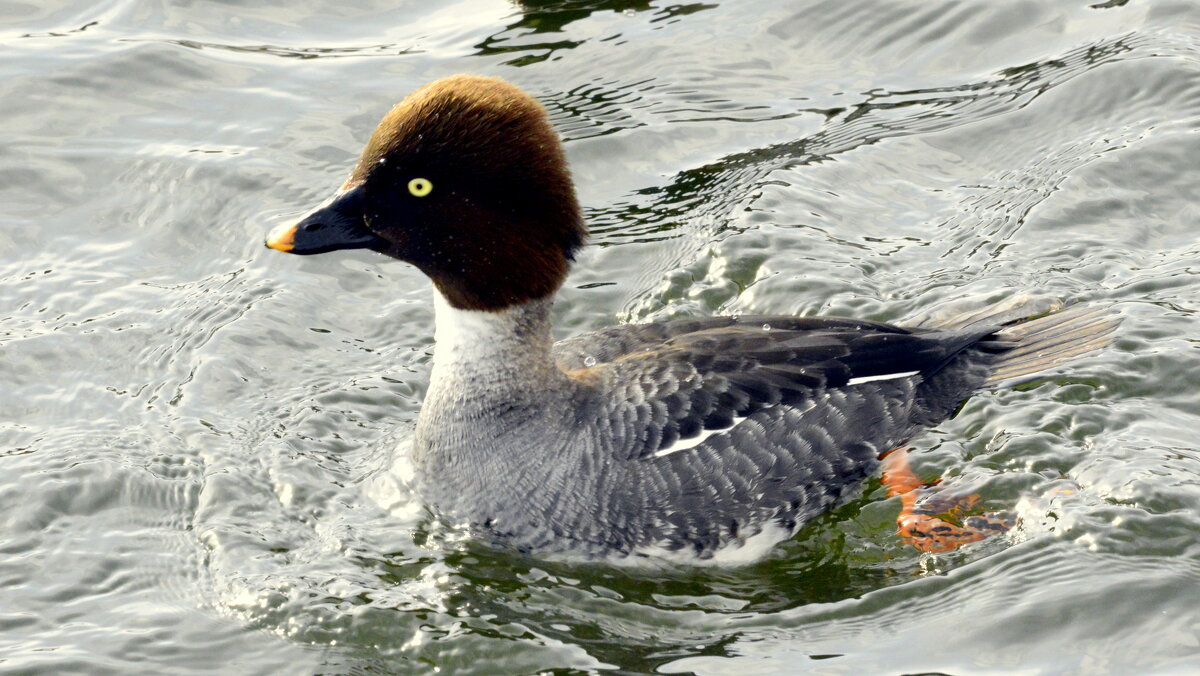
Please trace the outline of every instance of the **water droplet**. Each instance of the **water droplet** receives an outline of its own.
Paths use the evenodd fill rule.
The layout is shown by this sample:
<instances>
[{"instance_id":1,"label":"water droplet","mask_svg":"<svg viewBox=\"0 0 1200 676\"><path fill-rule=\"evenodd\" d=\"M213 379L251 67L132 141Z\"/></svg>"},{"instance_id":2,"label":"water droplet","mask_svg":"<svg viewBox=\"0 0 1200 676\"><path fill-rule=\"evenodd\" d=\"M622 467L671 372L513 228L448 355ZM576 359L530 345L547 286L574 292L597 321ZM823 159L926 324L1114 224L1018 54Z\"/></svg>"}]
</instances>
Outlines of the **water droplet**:
<instances>
[{"instance_id":1,"label":"water droplet","mask_svg":"<svg viewBox=\"0 0 1200 676\"><path fill-rule=\"evenodd\" d=\"M739 321L740 319L740 314L736 313L730 315L731 319L735 322Z\"/></svg>"},{"instance_id":2,"label":"water droplet","mask_svg":"<svg viewBox=\"0 0 1200 676\"><path fill-rule=\"evenodd\" d=\"M386 164L387 160L386 158L381 158L378 160L378 164L382 165Z\"/></svg>"},{"instance_id":3,"label":"water droplet","mask_svg":"<svg viewBox=\"0 0 1200 676\"><path fill-rule=\"evenodd\" d=\"M584 358L583 362L586 367L592 367L596 365L597 361L595 357L589 355Z\"/></svg>"},{"instance_id":4,"label":"water droplet","mask_svg":"<svg viewBox=\"0 0 1200 676\"><path fill-rule=\"evenodd\" d=\"M769 331L772 329L771 328L770 324L763 324L762 329L764 331Z\"/></svg>"}]
</instances>

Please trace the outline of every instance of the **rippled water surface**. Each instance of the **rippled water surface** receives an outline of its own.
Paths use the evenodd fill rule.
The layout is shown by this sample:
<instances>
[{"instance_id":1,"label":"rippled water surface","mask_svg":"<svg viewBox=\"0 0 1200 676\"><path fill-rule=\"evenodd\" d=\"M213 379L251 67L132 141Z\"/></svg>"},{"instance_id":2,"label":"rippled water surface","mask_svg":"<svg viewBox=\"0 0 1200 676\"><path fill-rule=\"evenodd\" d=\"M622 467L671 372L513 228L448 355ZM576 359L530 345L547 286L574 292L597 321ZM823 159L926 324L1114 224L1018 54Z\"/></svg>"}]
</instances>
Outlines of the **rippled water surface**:
<instances>
[{"instance_id":1,"label":"rippled water surface","mask_svg":"<svg viewBox=\"0 0 1200 676\"><path fill-rule=\"evenodd\" d=\"M641 0L400 2L113 1L70 3L0 0L0 664L1 673L368 674L588 672L732 674L1017 673L1200 673L1200 325L1200 4L1181 1L718 0L678 4ZM486 552L433 525L388 467L399 467L428 378L433 321L427 282L412 268L364 251L301 259L263 249L264 231L323 199L345 176L378 118L406 92L438 76L465 71L504 76L542 98L564 138L594 236L557 306L561 337L619 322L738 313L842 314L890 321L1020 297L1113 304L1125 319L1114 346L1025 386L981 394L913 446L916 469L1021 514L1015 532L944 555L922 554L895 538L896 501L873 479L858 499L819 520L760 564L735 569L630 569L548 562Z\"/></svg>"}]
</instances>

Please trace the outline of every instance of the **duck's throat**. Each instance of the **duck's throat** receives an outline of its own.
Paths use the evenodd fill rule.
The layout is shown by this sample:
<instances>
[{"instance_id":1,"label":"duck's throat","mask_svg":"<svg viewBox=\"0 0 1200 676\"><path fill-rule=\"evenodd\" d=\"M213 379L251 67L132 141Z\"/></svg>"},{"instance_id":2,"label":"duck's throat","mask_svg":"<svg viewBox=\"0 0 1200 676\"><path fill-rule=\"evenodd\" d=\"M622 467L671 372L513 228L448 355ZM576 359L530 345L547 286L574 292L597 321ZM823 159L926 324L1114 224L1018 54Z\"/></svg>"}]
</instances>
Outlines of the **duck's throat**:
<instances>
[{"instance_id":1,"label":"duck's throat","mask_svg":"<svg viewBox=\"0 0 1200 676\"><path fill-rule=\"evenodd\" d=\"M518 387L549 376L551 371L557 372L551 353L552 345L550 319L552 300L545 298L497 311L463 310L454 307L434 288L435 342L431 390L449 379L474 389L487 383L494 387Z\"/></svg>"}]
</instances>

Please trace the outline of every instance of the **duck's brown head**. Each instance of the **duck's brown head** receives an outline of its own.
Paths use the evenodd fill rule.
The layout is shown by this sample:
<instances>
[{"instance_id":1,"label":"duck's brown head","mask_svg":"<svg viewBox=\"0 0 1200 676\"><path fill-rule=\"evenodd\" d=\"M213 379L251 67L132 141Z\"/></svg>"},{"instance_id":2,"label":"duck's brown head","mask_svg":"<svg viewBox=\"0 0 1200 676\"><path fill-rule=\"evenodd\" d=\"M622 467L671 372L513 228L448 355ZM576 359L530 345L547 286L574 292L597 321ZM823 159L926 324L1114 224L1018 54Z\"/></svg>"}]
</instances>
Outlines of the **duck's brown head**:
<instances>
[{"instance_id":1,"label":"duck's brown head","mask_svg":"<svg viewBox=\"0 0 1200 676\"><path fill-rule=\"evenodd\" d=\"M267 247L304 255L349 248L369 248L411 263L426 273L453 307L472 310L497 310L553 294L564 281L571 259L587 237L563 152L541 104L514 86L497 78L460 75L435 81L406 97L383 118L366 146L355 170L335 196L297 223L278 227L268 236Z\"/></svg>"}]
</instances>

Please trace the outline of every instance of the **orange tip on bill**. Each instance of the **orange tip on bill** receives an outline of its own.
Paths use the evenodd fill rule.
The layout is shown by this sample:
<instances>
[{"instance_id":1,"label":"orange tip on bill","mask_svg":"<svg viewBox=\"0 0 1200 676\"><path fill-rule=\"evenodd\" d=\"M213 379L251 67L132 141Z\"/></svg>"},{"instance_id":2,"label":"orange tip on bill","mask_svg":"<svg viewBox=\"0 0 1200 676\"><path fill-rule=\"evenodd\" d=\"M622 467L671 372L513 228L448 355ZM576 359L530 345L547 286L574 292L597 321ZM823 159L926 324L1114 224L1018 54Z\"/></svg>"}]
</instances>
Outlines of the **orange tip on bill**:
<instances>
[{"instance_id":1,"label":"orange tip on bill","mask_svg":"<svg viewBox=\"0 0 1200 676\"><path fill-rule=\"evenodd\" d=\"M294 240L296 232L296 224L281 224L271 230L266 239L266 246L279 251L288 252L294 249Z\"/></svg>"}]
</instances>

